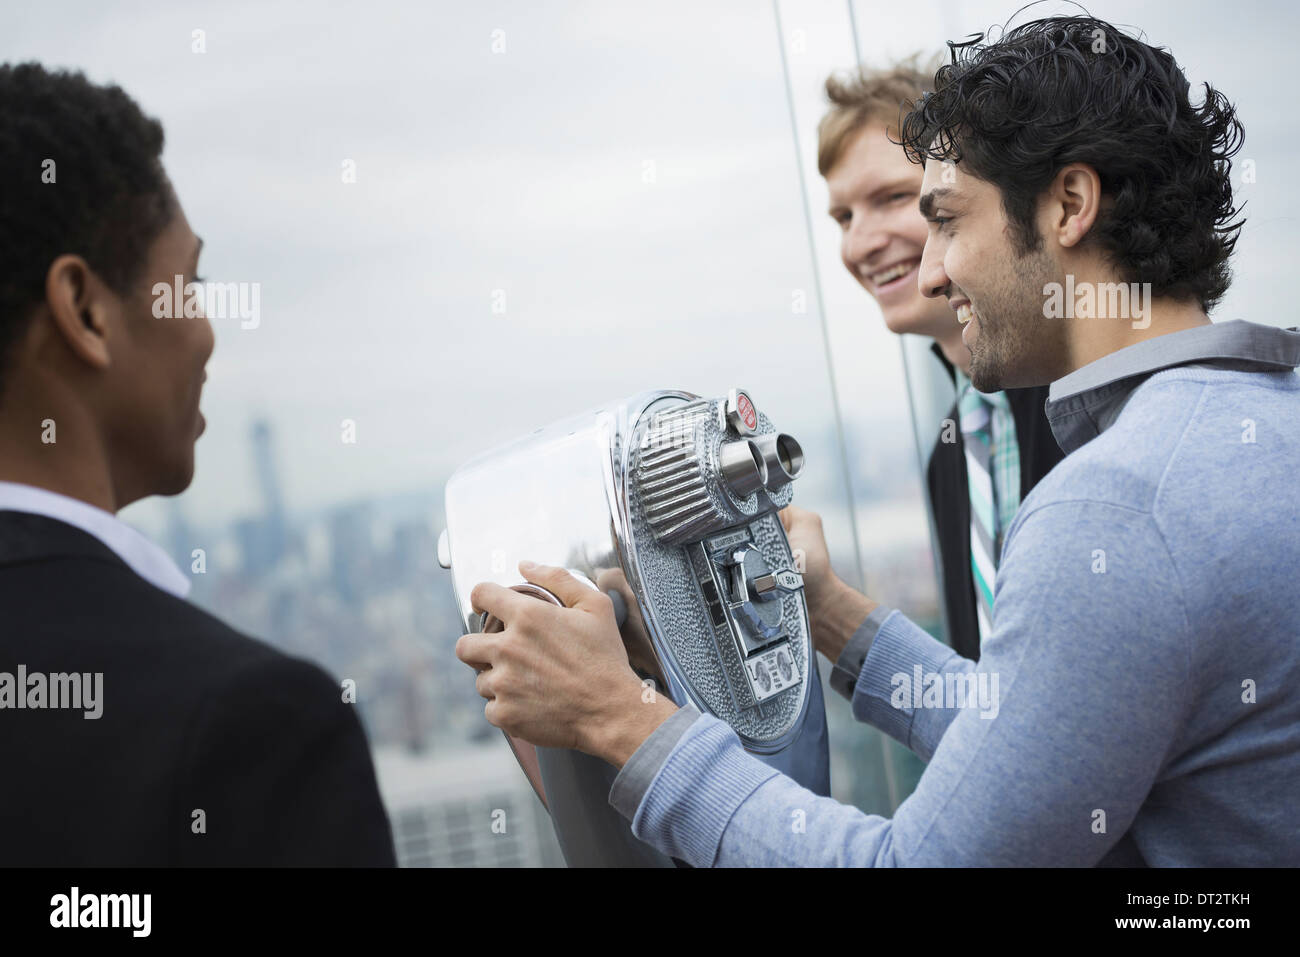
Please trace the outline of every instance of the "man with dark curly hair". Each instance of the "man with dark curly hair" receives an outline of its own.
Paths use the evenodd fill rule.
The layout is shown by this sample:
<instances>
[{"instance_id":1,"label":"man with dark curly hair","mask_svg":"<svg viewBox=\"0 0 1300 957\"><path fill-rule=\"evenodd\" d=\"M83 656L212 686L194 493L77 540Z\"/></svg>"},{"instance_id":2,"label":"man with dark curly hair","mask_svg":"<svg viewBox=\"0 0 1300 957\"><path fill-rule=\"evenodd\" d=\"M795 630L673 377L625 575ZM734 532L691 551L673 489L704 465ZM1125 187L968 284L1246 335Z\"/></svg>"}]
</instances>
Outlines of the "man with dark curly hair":
<instances>
[{"instance_id":1,"label":"man with dark curly hair","mask_svg":"<svg viewBox=\"0 0 1300 957\"><path fill-rule=\"evenodd\" d=\"M693 865L1279 865L1300 862L1294 798L1300 791L1300 380L1300 331L1206 316L1228 285L1228 259L1237 235L1229 168L1243 132L1230 103L1211 87L1198 107L1173 56L1091 17L1067 17L1028 22L990 43L963 44L901 127L909 155L926 161L919 207L930 224L917 280L925 295L949 300L971 352L971 378L980 391L1051 384L1046 412L1066 458L1029 493L1010 527L996 577L993 629L977 665L841 582L830 568L818 522L791 535L809 553L805 580L819 576L820 652L855 668L853 713L894 736L930 763L913 793L888 820L817 796L748 754L725 722L663 700L642 704L606 599L549 566L523 572L572 606L542 607L499 585L479 584L473 603L507 623L503 633L462 637L459 656L490 671L479 680L492 722L536 745L578 747L621 768L609 796L640 838Z\"/></svg>"},{"instance_id":2,"label":"man with dark curly hair","mask_svg":"<svg viewBox=\"0 0 1300 957\"><path fill-rule=\"evenodd\" d=\"M898 147L900 113L932 88L933 66L923 71L912 58L876 70L861 68L846 77L832 75L825 84L831 107L819 123L818 166L828 186L829 213L841 228L841 259L854 278L876 301L888 330L932 338L931 350L956 388L956 399L929 453L926 466L927 497L935 534L948 642L961 655L978 661L981 643L991 635L992 590L1002 542L1022 499L1063 457L1044 412L1046 387L979 393L969 383L970 353L946 303L925 297L916 281L928 230L917 206L924 171ZM851 699L857 671L853 666L833 668L829 683L842 695ZM807 526L814 515L793 505L780 513L788 530ZM819 631L822 622L814 618L812 628Z\"/></svg>"},{"instance_id":3,"label":"man with dark curly hair","mask_svg":"<svg viewBox=\"0 0 1300 957\"><path fill-rule=\"evenodd\" d=\"M183 600L190 582L159 548L115 517L117 510L148 495L181 493L194 475L194 445L204 426L198 404L214 333L203 314L156 319L154 286L194 282L200 247L160 163L164 131L120 89L30 64L0 66L0 261L0 570L0 763L6 778L0 793L0 866L393 865L393 845L363 729L337 684L319 668L240 634Z\"/></svg>"}]
</instances>

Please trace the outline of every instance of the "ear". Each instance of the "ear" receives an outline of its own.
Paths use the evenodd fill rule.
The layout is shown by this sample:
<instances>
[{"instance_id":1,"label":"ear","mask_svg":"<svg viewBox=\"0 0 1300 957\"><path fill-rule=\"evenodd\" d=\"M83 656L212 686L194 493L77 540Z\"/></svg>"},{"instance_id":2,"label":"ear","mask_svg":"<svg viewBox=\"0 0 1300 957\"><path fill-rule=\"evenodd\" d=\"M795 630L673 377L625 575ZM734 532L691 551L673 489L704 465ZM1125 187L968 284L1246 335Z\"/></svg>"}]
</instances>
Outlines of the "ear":
<instances>
[{"instance_id":1,"label":"ear","mask_svg":"<svg viewBox=\"0 0 1300 957\"><path fill-rule=\"evenodd\" d=\"M68 254L57 257L48 270L46 281L46 301L56 330L74 354L85 363L97 369L107 368L111 363L108 339L110 301L111 293L82 257Z\"/></svg>"},{"instance_id":2,"label":"ear","mask_svg":"<svg viewBox=\"0 0 1300 957\"><path fill-rule=\"evenodd\" d=\"M1095 223L1101 207L1102 194L1099 176L1092 166L1082 163L1072 163L1060 169L1048 190L1050 218L1047 226L1062 247L1075 247L1083 240Z\"/></svg>"}]
</instances>

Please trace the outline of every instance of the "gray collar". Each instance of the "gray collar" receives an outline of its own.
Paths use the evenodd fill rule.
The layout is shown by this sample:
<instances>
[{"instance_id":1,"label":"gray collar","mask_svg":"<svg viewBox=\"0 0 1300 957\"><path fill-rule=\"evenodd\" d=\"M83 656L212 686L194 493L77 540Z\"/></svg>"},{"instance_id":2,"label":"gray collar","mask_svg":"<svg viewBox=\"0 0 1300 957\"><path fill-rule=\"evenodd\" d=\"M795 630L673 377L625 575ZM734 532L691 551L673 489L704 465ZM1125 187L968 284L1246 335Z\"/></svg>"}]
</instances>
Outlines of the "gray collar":
<instances>
[{"instance_id":1,"label":"gray collar","mask_svg":"<svg viewBox=\"0 0 1300 957\"><path fill-rule=\"evenodd\" d=\"M1115 421L1132 392L1149 376L1166 368L1193 363L1208 363L1251 371L1286 371L1300 366L1300 327L1287 329L1235 320L1201 326L1149 339L1116 351L1090 363L1052 383L1045 411L1058 445L1067 455L1092 439Z\"/></svg>"}]
</instances>

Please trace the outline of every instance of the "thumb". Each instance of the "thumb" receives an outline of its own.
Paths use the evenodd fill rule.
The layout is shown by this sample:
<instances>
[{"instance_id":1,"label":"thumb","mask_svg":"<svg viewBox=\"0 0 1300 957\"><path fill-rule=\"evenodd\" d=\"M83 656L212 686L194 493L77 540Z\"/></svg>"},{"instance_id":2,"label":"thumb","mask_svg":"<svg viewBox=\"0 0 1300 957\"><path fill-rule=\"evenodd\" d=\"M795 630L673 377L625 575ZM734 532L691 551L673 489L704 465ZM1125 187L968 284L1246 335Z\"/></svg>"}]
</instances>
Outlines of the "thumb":
<instances>
[{"instance_id":1,"label":"thumb","mask_svg":"<svg viewBox=\"0 0 1300 957\"><path fill-rule=\"evenodd\" d=\"M542 586L555 595L569 608L584 606L587 599L598 596L599 592L575 578L567 569L561 567L537 564L522 560L519 564L519 570L527 581Z\"/></svg>"}]
</instances>

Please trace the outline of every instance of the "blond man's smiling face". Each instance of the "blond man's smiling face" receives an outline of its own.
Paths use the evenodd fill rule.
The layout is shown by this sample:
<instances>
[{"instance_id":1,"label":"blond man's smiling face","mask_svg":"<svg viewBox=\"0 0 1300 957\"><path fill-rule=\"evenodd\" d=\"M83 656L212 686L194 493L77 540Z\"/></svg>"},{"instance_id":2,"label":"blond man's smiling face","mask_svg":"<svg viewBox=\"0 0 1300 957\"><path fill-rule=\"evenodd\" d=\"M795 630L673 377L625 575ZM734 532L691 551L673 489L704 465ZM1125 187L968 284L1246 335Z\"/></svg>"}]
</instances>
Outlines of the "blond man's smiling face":
<instances>
[{"instance_id":1,"label":"blond man's smiling face","mask_svg":"<svg viewBox=\"0 0 1300 957\"><path fill-rule=\"evenodd\" d=\"M924 168L909 161L901 148L888 139L884 125L869 125L850 138L840 159L826 176L829 214L841 228L841 260L851 275L878 303L890 332L915 334L953 341L959 333L953 312L945 304L923 296L918 287L918 272L927 236L927 224L917 208Z\"/></svg>"}]
</instances>

